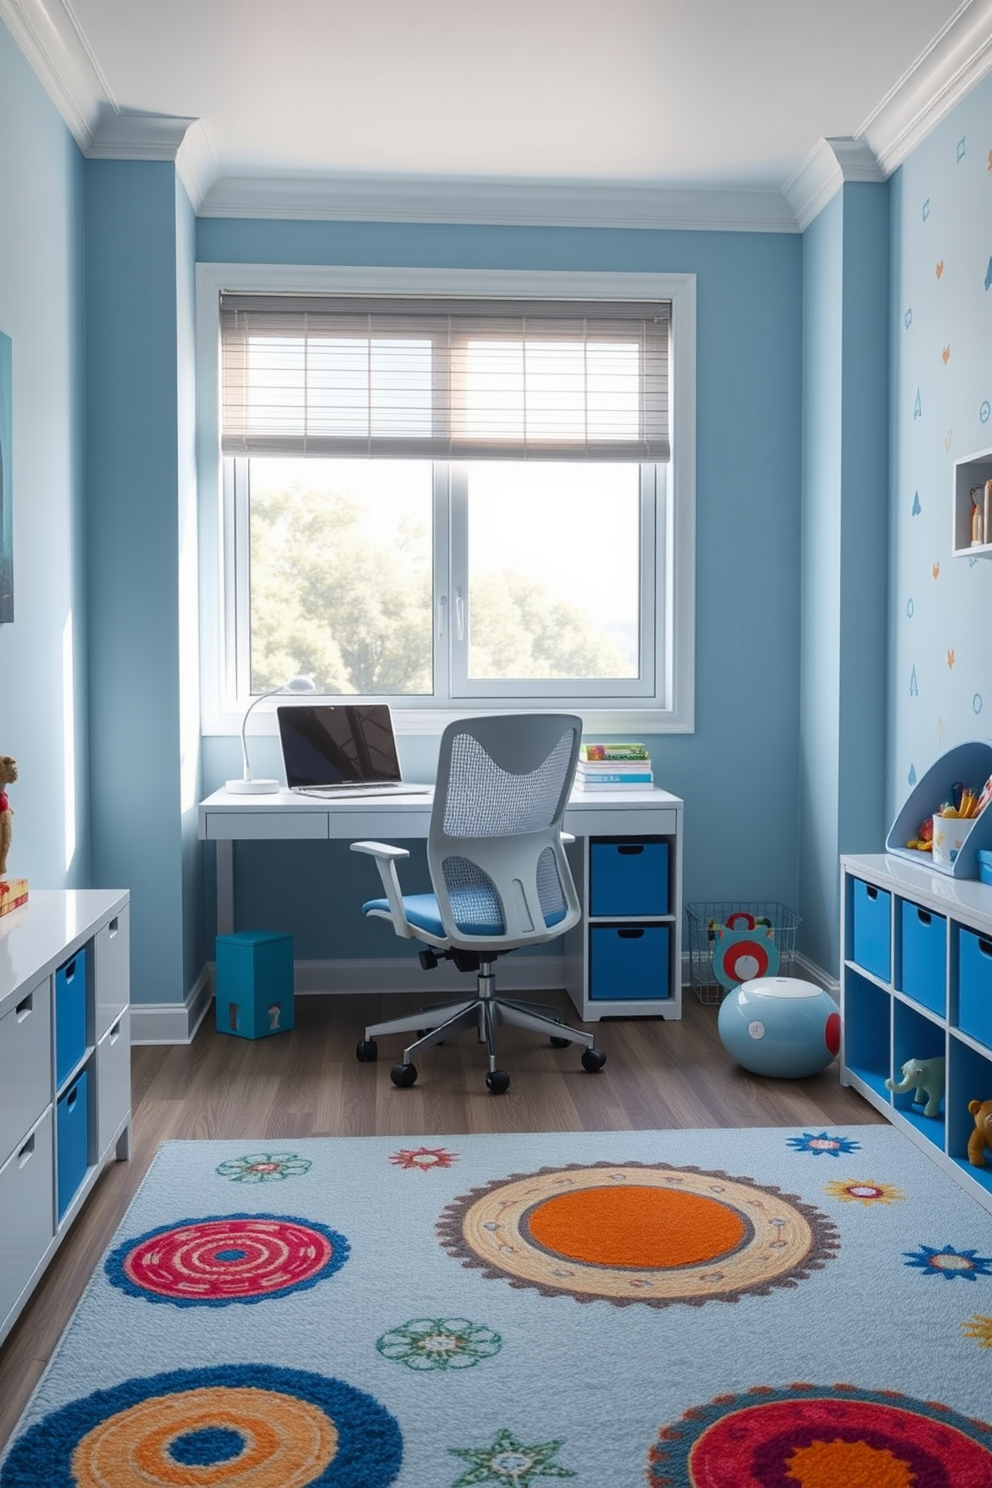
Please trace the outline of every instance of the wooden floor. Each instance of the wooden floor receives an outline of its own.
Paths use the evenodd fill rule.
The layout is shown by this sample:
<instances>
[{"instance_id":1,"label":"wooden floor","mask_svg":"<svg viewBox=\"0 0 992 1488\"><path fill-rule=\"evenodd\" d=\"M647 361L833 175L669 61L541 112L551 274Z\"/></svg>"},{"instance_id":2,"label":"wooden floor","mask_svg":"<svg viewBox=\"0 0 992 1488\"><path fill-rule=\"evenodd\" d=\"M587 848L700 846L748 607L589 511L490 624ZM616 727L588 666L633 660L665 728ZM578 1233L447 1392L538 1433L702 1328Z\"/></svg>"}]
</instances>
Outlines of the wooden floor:
<instances>
[{"instance_id":1,"label":"wooden floor","mask_svg":"<svg viewBox=\"0 0 992 1488\"><path fill-rule=\"evenodd\" d=\"M353 1048L366 1023L409 1011L409 1000L345 996L297 998L295 1030L256 1042L220 1035L205 1023L190 1046L140 1047L132 1051L133 1116L131 1161L114 1163L105 1171L0 1353L0 1448L5 1443L160 1142L171 1139L231 1138L262 1142L317 1136L431 1136L492 1132L786 1126L804 1129L884 1121L859 1095L839 1084L836 1066L801 1083L749 1076L726 1057L716 1033L717 1007L704 1005L687 989L682 1020L630 1019L588 1025L607 1054L606 1069L593 1075L582 1070L577 1048L555 1049L528 1034L502 1030L499 1059L513 1077L508 1093L492 1096L484 1088L485 1061L476 1040L465 1035L424 1055L417 1085L399 1090L389 1082L389 1067L399 1056L400 1038L382 1039L378 1064L358 1064ZM570 1005L562 1001L565 1020L575 1019Z\"/></svg>"}]
</instances>

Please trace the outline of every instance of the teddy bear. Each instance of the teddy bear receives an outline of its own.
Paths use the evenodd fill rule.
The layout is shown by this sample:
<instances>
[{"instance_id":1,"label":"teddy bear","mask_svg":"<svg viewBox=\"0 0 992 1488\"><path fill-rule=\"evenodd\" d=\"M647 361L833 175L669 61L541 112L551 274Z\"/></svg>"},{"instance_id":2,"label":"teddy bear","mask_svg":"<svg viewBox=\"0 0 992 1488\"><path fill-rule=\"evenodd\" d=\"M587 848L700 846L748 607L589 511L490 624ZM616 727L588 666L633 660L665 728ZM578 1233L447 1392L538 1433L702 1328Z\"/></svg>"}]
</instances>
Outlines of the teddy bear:
<instances>
[{"instance_id":1,"label":"teddy bear","mask_svg":"<svg viewBox=\"0 0 992 1488\"><path fill-rule=\"evenodd\" d=\"M17 767L15 761L11 756L0 756L0 880L6 877L7 862L12 840L12 813L5 787L17 780Z\"/></svg>"},{"instance_id":2,"label":"teddy bear","mask_svg":"<svg viewBox=\"0 0 992 1488\"><path fill-rule=\"evenodd\" d=\"M974 1129L969 1135L967 1147L968 1162L973 1166L980 1167L986 1166L985 1149L992 1151L992 1100L981 1101L972 1100L967 1107L974 1118Z\"/></svg>"},{"instance_id":3,"label":"teddy bear","mask_svg":"<svg viewBox=\"0 0 992 1488\"><path fill-rule=\"evenodd\" d=\"M938 1117L945 1084L945 1060L942 1056L928 1059L910 1059L903 1064L901 1071L903 1078L901 1083L888 1078L885 1082L887 1088L896 1093L903 1093L912 1090L914 1103L921 1104L925 1102L923 1114L928 1117Z\"/></svg>"}]
</instances>

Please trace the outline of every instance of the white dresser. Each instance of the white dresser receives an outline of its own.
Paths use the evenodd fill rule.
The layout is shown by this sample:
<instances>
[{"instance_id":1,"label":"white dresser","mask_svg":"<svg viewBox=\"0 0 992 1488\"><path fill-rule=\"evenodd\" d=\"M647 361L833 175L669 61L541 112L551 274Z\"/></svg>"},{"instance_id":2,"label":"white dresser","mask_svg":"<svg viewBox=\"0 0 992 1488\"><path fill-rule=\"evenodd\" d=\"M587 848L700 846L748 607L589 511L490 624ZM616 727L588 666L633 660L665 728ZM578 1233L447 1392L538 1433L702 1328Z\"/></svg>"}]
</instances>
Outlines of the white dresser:
<instances>
[{"instance_id":1,"label":"white dresser","mask_svg":"<svg viewBox=\"0 0 992 1488\"><path fill-rule=\"evenodd\" d=\"M129 1156L131 1105L129 1013L129 893L109 890L32 890L26 904L0 918L0 1344L6 1337L107 1161Z\"/></svg>"}]
</instances>

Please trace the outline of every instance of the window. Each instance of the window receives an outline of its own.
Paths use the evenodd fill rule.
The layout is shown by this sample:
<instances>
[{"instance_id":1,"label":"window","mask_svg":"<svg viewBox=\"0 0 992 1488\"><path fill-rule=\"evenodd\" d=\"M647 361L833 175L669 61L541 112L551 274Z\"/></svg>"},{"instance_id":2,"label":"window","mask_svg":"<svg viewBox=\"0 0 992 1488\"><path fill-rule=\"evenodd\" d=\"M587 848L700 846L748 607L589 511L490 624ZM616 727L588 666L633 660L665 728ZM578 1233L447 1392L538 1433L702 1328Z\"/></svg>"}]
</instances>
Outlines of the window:
<instances>
[{"instance_id":1,"label":"window","mask_svg":"<svg viewBox=\"0 0 992 1488\"><path fill-rule=\"evenodd\" d=\"M217 541L221 587L214 665L206 654L204 672L215 679L215 717L299 673L311 676L320 695L387 700L407 727L434 727L459 710L548 705L576 707L598 728L683 729L692 727L692 281L626 275L659 291L642 297L549 295L547 283L570 276L502 276L505 281L542 280L543 295L427 294L271 293L270 285L201 265L201 339L209 362L209 314L220 315L220 421L202 431L222 470ZM580 276L586 285L616 276Z\"/></svg>"}]
</instances>

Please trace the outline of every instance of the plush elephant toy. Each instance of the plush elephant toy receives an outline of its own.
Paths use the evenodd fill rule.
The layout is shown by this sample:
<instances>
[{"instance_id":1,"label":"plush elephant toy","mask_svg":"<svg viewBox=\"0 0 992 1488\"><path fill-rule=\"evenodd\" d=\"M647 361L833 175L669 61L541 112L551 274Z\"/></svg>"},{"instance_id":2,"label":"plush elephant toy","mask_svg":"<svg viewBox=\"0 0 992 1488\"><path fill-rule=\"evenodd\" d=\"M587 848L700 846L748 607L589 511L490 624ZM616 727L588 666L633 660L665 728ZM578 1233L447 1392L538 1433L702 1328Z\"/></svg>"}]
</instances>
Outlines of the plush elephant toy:
<instances>
[{"instance_id":1,"label":"plush elephant toy","mask_svg":"<svg viewBox=\"0 0 992 1488\"><path fill-rule=\"evenodd\" d=\"M945 1060L942 1056L926 1059L910 1059L901 1066L902 1080L898 1082L891 1079L885 1081L886 1087L897 1094L913 1090L913 1103L924 1104L924 1116L938 1117L940 1102L944 1094L945 1084Z\"/></svg>"}]
</instances>

